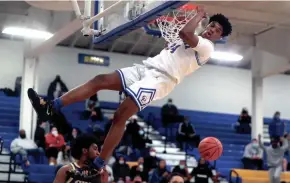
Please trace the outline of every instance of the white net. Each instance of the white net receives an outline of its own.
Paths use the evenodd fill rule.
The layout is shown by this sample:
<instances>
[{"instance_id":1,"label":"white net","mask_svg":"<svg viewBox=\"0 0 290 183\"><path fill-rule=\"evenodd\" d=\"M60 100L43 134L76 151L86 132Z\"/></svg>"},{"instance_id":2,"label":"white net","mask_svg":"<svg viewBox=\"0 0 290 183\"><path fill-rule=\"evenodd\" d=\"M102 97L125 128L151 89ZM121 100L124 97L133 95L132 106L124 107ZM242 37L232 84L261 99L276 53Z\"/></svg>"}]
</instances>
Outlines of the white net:
<instances>
[{"instance_id":1,"label":"white net","mask_svg":"<svg viewBox=\"0 0 290 183\"><path fill-rule=\"evenodd\" d=\"M156 20L157 23L162 36L168 43L168 47L172 47L183 44L183 40L179 37L179 33L184 27L194 16L196 12L195 10L178 9L171 12L169 13L165 16L163 16L157 19ZM201 21L198 28L197 28L195 33L199 33L203 28L202 23Z\"/></svg>"}]
</instances>

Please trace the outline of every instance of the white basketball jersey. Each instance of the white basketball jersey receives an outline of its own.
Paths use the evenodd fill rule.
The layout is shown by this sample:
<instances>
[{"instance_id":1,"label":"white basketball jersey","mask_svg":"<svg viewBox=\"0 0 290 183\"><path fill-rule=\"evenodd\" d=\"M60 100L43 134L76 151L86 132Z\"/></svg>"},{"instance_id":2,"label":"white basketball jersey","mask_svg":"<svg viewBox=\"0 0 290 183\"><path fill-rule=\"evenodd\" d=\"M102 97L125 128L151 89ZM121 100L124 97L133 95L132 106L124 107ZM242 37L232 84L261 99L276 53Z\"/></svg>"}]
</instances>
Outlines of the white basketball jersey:
<instances>
[{"instance_id":1,"label":"white basketball jersey","mask_svg":"<svg viewBox=\"0 0 290 183\"><path fill-rule=\"evenodd\" d=\"M206 63L214 50L214 46L212 42L199 36L198 35L199 41L198 45L194 48L191 48L188 44L178 45L171 49L166 49L162 50L160 54L152 58L149 58L143 62L145 66L150 66L165 72L176 79L179 84L185 76L193 72L198 69L202 65Z\"/></svg>"}]
</instances>

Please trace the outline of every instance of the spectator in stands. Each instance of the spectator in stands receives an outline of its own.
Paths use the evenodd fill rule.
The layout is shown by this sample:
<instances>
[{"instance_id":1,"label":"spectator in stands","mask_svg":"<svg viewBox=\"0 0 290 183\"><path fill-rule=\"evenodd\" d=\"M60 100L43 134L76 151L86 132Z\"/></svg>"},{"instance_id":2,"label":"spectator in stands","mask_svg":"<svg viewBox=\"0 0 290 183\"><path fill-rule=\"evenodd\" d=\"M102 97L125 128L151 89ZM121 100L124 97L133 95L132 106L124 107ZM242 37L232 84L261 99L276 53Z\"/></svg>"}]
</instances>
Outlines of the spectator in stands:
<instances>
[{"instance_id":1,"label":"spectator in stands","mask_svg":"<svg viewBox=\"0 0 290 183\"><path fill-rule=\"evenodd\" d=\"M172 172L174 173L178 173L179 175L183 177L186 183L190 183L190 178L188 170L186 165L186 161L185 160L181 160L179 164L180 165L175 166Z\"/></svg>"},{"instance_id":2,"label":"spectator in stands","mask_svg":"<svg viewBox=\"0 0 290 183\"><path fill-rule=\"evenodd\" d=\"M245 146L244 154L242 160L244 167L244 169L255 169L262 170L263 168L263 149L259 147L259 143L258 143L257 139L253 139L252 142Z\"/></svg>"},{"instance_id":3,"label":"spectator in stands","mask_svg":"<svg viewBox=\"0 0 290 183\"><path fill-rule=\"evenodd\" d=\"M56 165L56 161L58 154L58 153L65 144L64 138L62 134L58 133L58 129L55 127L53 127L50 133L46 135L45 140L46 138L46 156L48 157L49 161L49 165Z\"/></svg>"},{"instance_id":4,"label":"spectator in stands","mask_svg":"<svg viewBox=\"0 0 290 183\"><path fill-rule=\"evenodd\" d=\"M25 130L20 130L19 133L19 137L15 139L11 142L10 149L13 154L20 154L22 157L23 161L26 166L29 166L30 162L29 162L27 157L28 153L32 152L37 153L38 153L39 156L43 151L43 150L38 148L34 141L26 137L26 133Z\"/></svg>"},{"instance_id":5,"label":"spectator in stands","mask_svg":"<svg viewBox=\"0 0 290 183\"><path fill-rule=\"evenodd\" d=\"M21 95L21 89L22 81L22 77L20 76L19 75L16 79L15 84L15 96L17 96L17 97Z\"/></svg>"},{"instance_id":6,"label":"spectator in stands","mask_svg":"<svg viewBox=\"0 0 290 183\"><path fill-rule=\"evenodd\" d=\"M270 139L273 140L280 140L281 137L284 136L285 132L285 123L281 121L280 116L280 112L278 111L274 114L272 122L269 125L268 132L269 130Z\"/></svg>"},{"instance_id":7,"label":"spectator in stands","mask_svg":"<svg viewBox=\"0 0 290 183\"><path fill-rule=\"evenodd\" d=\"M161 113L162 121L163 125L167 126L166 125L169 120L170 122L172 118L176 118L176 115L177 117L179 113L177 107L173 104L173 100L170 98L166 104L162 106Z\"/></svg>"},{"instance_id":8,"label":"spectator in stands","mask_svg":"<svg viewBox=\"0 0 290 183\"><path fill-rule=\"evenodd\" d=\"M290 136L287 140L287 138L280 137L282 138L278 140L274 139L271 140L271 145L267 147L264 146L261 137L260 133L259 136L259 146L266 152L267 158L267 163L269 170L269 174L270 182L273 183L280 183L280 175L282 171L282 168L284 156L285 152L287 151L289 147L289 143L287 142L290 140ZM283 140L283 142L280 141Z\"/></svg>"},{"instance_id":9,"label":"spectator in stands","mask_svg":"<svg viewBox=\"0 0 290 183\"><path fill-rule=\"evenodd\" d=\"M53 115L51 118L50 123L51 123L51 127L53 126L57 128L59 133L60 133L64 136L67 136L70 132L71 134L72 129L71 125L67 120L64 114L60 111L58 111L58 113Z\"/></svg>"},{"instance_id":10,"label":"spectator in stands","mask_svg":"<svg viewBox=\"0 0 290 183\"><path fill-rule=\"evenodd\" d=\"M90 98L86 100L85 107L85 111L83 113L83 119L87 119L91 118L92 121L103 121L103 115L101 111L100 104L97 94L94 95L90 97Z\"/></svg>"},{"instance_id":11,"label":"spectator in stands","mask_svg":"<svg viewBox=\"0 0 290 183\"><path fill-rule=\"evenodd\" d=\"M169 135L169 130L170 124L183 121L183 116L180 116L177 107L173 104L173 100L169 98L167 104L163 105L161 111L161 115L163 127L164 127L166 131L165 130L166 135L166 139L165 143L167 143L168 137L172 137L172 128L170 128L170 133Z\"/></svg>"},{"instance_id":12,"label":"spectator in stands","mask_svg":"<svg viewBox=\"0 0 290 183\"><path fill-rule=\"evenodd\" d=\"M149 156L145 157L144 160L144 167L145 171L149 172L153 169L157 168L159 160L160 159L156 157L156 153L155 149L150 149Z\"/></svg>"},{"instance_id":13,"label":"spectator in stands","mask_svg":"<svg viewBox=\"0 0 290 183\"><path fill-rule=\"evenodd\" d=\"M125 139L127 142L131 142L134 149L138 149L140 151L144 151L144 150L146 147L146 143L150 143L152 142L148 139L145 139L145 134L144 130L140 127L137 121L137 118L139 118L135 115L130 118L130 122L127 125L125 133Z\"/></svg>"},{"instance_id":14,"label":"spectator in stands","mask_svg":"<svg viewBox=\"0 0 290 183\"><path fill-rule=\"evenodd\" d=\"M51 100L52 100L61 96L68 91L68 89L64 82L62 81L60 76L58 75L57 75L54 81L51 82L48 89L47 97Z\"/></svg>"},{"instance_id":15,"label":"spectator in stands","mask_svg":"<svg viewBox=\"0 0 290 183\"><path fill-rule=\"evenodd\" d=\"M200 158L198 165L198 166L193 169L191 173L191 175L193 178L194 176L195 182L202 183L208 183L209 181L209 179L213 179L213 175L212 170L209 166L207 162L202 158Z\"/></svg>"},{"instance_id":16,"label":"spectator in stands","mask_svg":"<svg viewBox=\"0 0 290 183\"><path fill-rule=\"evenodd\" d=\"M72 156L71 155L70 150L70 146L64 146L60 149L62 150L58 152L57 161L57 165L66 165L71 163L75 161L74 160Z\"/></svg>"},{"instance_id":17,"label":"spectator in stands","mask_svg":"<svg viewBox=\"0 0 290 183\"><path fill-rule=\"evenodd\" d=\"M184 118L184 119L183 123L180 123L177 133L177 135L176 139L179 145L179 148L183 149L184 147L184 143L188 143L190 145L194 145L192 146L197 147L199 144L200 140L200 136L195 133L195 131L188 118Z\"/></svg>"},{"instance_id":18,"label":"spectator in stands","mask_svg":"<svg viewBox=\"0 0 290 183\"><path fill-rule=\"evenodd\" d=\"M122 156L121 155L118 159L118 161L113 165L113 169L114 179L116 181L121 180L125 181L129 179L130 181L130 170L129 166L126 162L125 158Z\"/></svg>"},{"instance_id":19,"label":"spectator in stands","mask_svg":"<svg viewBox=\"0 0 290 183\"><path fill-rule=\"evenodd\" d=\"M36 128L36 130L34 136L34 140L38 147L43 149L44 150L46 146L45 145L45 133L46 135L45 131L46 127L48 124L47 122L39 121L39 125Z\"/></svg>"},{"instance_id":20,"label":"spectator in stands","mask_svg":"<svg viewBox=\"0 0 290 183\"><path fill-rule=\"evenodd\" d=\"M243 108L237 122L235 126L236 132L239 133L250 134L251 132L251 125L250 127L251 121L251 117L248 113L248 110L245 108Z\"/></svg>"},{"instance_id":21,"label":"spectator in stands","mask_svg":"<svg viewBox=\"0 0 290 183\"><path fill-rule=\"evenodd\" d=\"M138 125L137 121L137 117L138 116L134 115L128 120L126 127L123 137L122 142L128 145L129 144L131 145L133 142L134 140L134 146L136 143L135 141L136 137L137 135L138 137L138 132L141 127Z\"/></svg>"},{"instance_id":22,"label":"spectator in stands","mask_svg":"<svg viewBox=\"0 0 290 183\"><path fill-rule=\"evenodd\" d=\"M75 142L76 138L80 135L81 135L81 131L77 128L72 128L72 132L68 134L67 138L66 139L66 145L69 146Z\"/></svg>"},{"instance_id":23,"label":"spectator in stands","mask_svg":"<svg viewBox=\"0 0 290 183\"><path fill-rule=\"evenodd\" d=\"M130 171L130 176L133 181L134 177L139 176L142 178L142 181L148 181L148 172L144 170L144 158L142 157L141 156L138 160L138 165L132 167Z\"/></svg>"},{"instance_id":24,"label":"spectator in stands","mask_svg":"<svg viewBox=\"0 0 290 183\"><path fill-rule=\"evenodd\" d=\"M160 160L159 163L158 167L153 170L153 171L149 173L149 183L167 183L167 179L169 178L170 174L170 173L166 168L166 161L164 160Z\"/></svg>"}]
</instances>

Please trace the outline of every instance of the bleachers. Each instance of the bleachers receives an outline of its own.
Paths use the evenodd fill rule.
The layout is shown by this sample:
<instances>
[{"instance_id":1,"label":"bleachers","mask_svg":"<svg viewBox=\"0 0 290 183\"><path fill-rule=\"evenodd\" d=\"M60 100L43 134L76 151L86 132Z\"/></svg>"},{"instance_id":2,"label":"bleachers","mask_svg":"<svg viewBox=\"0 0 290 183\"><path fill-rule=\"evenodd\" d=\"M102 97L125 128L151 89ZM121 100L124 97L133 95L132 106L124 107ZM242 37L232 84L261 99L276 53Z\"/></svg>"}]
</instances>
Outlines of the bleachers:
<instances>
[{"instance_id":1,"label":"bleachers","mask_svg":"<svg viewBox=\"0 0 290 183\"><path fill-rule=\"evenodd\" d=\"M233 169L233 171L231 173L232 178L234 181L237 176L240 180L241 178L241 182L246 183L270 183L269 178L269 176L268 171L247 170L244 169ZM290 172L282 172L281 175L281 181L289 182L290 180Z\"/></svg>"},{"instance_id":2,"label":"bleachers","mask_svg":"<svg viewBox=\"0 0 290 183\"><path fill-rule=\"evenodd\" d=\"M237 134L234 132L232 124L237 120L238 115L222 114L205 112L195 111L190 111L182 110L180 113L190 117L193 124L197 132L203 138L209 136L217 137L222 142L224 151L222 157L216 161L216 165L219 172L228 177L229 173L232 168L237 168L238 171L242 167L241 160L245 146L251 139L250 135L241 134ZM9 149L11 141L18 136L19 124L19 112L20 102L19 98L6 97L0 94L0 135L4 140L4 148ZM38 164L30 158L32 162L30 167L24 170L25 172L29 172L29 180L33 182L51 183L55 174L55 167L48 166L47 164ZM79 117L84 108L84 103L80 102L64 108L63 111L67 119L72 125L73 127L77 127L84 131L87 129L88 121L80 120ZM140 113L146 120L150 112L155 116L154 124L150 124L163 136L166 130L162 127L160 117L160 108L152 107L148 107ZM118 105L117 103L101 102L101 106L107 109L116 109ZM195 149L187 152L192 155L199 159L198 151ZM103 129L106 123L104 122L99 122L98 124L101 129ZM184 155L184 152L176 152L181 159ZM173 125L174 128L173 133L175 134L177 129L177 125ZM265 119L265 122L269 123L270 119ZM176 151L174 148L172 152Z\"/></svg>"}]
</instances>

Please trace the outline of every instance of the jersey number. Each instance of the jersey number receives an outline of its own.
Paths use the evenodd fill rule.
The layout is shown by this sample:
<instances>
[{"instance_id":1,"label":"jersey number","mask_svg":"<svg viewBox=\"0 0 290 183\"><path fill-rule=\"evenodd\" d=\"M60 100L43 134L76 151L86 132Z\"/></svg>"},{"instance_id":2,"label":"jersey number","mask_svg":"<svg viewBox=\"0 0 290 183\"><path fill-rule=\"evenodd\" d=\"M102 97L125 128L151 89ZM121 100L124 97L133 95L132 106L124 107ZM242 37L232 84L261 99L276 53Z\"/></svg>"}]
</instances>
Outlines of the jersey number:
<instances>
[{"instance_id":1,"label":"jersey number","mask_svg":"<svg viewBox=\"0 0 290 183\"><path fill-rule=\"evenodd\" d=\"M174 45L169 48L171 53L174 53L177 49L178 48L182 45ZM185 49L187 49L191 47L186 43L184 42Z\"/></svg>"}]
</instances>

